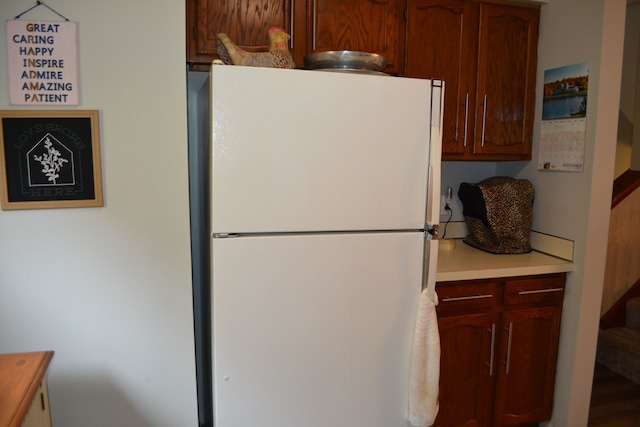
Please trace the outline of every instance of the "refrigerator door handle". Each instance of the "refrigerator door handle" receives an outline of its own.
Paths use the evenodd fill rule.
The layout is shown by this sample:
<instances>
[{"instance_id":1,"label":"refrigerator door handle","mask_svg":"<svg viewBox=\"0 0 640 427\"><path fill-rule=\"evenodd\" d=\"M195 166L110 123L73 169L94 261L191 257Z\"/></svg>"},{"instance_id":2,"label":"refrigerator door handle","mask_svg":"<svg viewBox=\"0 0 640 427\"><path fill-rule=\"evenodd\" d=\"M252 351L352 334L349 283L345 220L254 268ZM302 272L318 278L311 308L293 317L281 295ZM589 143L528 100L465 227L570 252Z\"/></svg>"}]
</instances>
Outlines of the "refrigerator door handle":
<instances>
[{"instance_id":1,"label":"refrigerator door handle","mask_svg":"<svg viewBox=\"0 0 640 427\"><path fill-rule=\"evenodd\" d=\"M438 249L439 242L436 240L428 239L424 239L424 248L423 271L423 278L422 289L427 291L429 298L437 304L437 297L435 292L436 276L437 271Z\"/></svg>"},{"instance_id":2,"label":"refrigerator door handle","mask_svg":"<svg viewBox=\"0 0 640 427\"><path fill-rule=\"evenodd\" d=\"M444 97L443 99L444 82L437 80L432 80L432 95L431 104L429 161L427 181L427 206L426 219L427 229L433 227L438 228L435 224L439 224L440 214L440 205L441 173L442 128L443 120L442 116Z\"/></svg>"},{"instance_id":3,"label":"refrigerator door handle","mask_svg":"<svg viewBox=\"0 0 640 427\"><path fill-rule=\"evenodd\" d=\"M435 224L431 225L432 224L427 224L425 227L425 236L430 240L436 240L439 238L438 233L439 224Z\"/></svg>"}]
</instances>

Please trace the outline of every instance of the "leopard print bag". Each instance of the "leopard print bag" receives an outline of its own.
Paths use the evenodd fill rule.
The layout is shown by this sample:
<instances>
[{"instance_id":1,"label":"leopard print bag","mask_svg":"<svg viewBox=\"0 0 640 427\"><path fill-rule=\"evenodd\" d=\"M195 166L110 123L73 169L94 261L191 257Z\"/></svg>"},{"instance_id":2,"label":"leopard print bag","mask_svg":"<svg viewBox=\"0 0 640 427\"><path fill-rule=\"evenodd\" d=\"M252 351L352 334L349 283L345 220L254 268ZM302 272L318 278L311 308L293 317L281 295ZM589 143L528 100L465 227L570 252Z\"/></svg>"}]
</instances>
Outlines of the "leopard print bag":
<instances>
[{"instance_id":1,"label":"leopard print bag","mask_svg":"<svg viewBox=\"0 0 640 427\"><path fill-rule=\"evenodd\" d=\"M463 213L468 231L468 235L463 241L471 246L484 251L497 254L516 254L527 253L531 251L530 238L530 232L532 224L532 211L534 196L534 187L528 180L505 177L492 177L475 184L461 183L458 195L463 204Z\"/></svg>"}]
</instances>

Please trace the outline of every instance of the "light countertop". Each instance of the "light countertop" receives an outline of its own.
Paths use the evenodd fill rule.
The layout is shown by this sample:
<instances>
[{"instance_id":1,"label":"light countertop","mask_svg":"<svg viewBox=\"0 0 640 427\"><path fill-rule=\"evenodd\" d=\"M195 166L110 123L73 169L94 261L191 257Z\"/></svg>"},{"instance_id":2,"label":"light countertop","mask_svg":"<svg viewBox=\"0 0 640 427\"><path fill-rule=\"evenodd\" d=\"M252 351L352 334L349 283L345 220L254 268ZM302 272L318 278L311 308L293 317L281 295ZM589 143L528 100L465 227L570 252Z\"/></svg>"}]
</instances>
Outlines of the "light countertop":
<instances>
[{"instance_id":1,"label":"light countertop","mask_svg":"<svg viewBox=\"0 0 640 427\"><path fill-rule=\"evenodd\" d=\"M526 254L518 254L500 255L488 253L474 248L466 244L460 239L455 239L455 249L444 249L441 244L438 254L438 264L436 282L491 278L546 274L571 271L574 265L571 261L534 250Z\"/></svg>"}]
</instances>

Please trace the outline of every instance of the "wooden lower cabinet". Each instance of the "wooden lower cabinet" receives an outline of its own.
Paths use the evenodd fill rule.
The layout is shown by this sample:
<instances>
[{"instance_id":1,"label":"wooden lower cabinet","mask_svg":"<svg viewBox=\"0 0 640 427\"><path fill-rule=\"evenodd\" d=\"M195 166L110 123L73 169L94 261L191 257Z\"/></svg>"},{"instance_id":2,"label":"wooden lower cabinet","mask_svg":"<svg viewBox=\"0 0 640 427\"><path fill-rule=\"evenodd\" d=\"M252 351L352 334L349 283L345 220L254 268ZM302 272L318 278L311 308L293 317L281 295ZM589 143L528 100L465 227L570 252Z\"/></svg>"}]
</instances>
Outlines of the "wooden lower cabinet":
<instances>
[{"instance_id":1,"label":"wooden lower cabinet","mask_svg":"<svg viewBox=\"0 0 640 427\"><path fill-rule=\"evenodd\" d=\"M39 352L0 354L0 427L52 427L51 419L47 381L46 377L48 368L54 354L52 351Z\"/></svg>"},{"instance_id":2,"label":"wooden lower cabinet","mask_svg":"<svg viewBox=\"0 0 640 427\"><path fill-rule=\"evenodd\" d=\"M490 419L493 400L493 393L486 392L493 390L495 385L489 374L490 358L492 342L492 329L499 319L498 315L489 313L442 317L439 321L439 325L441 340L441 378L439 395L440 403L439 413L435 426L442 426L483 425L484 421Z\"/></svg>"},{"instance_id":3,"label":"wooden lower cabinet","mask_svg":"<svg viewBox=\"0 0 640 427\"><path fill-rule=\"evenodd\" d=\"M439 412L434 425L442 427L464 426L468 427L521 426L533 424L550 419L552 409L560 324L565 278L564 273L548 275L486 280L437 283L436 288L440 301L437 307L441 344L441 359Z\"/></svg>"}]
</instances>

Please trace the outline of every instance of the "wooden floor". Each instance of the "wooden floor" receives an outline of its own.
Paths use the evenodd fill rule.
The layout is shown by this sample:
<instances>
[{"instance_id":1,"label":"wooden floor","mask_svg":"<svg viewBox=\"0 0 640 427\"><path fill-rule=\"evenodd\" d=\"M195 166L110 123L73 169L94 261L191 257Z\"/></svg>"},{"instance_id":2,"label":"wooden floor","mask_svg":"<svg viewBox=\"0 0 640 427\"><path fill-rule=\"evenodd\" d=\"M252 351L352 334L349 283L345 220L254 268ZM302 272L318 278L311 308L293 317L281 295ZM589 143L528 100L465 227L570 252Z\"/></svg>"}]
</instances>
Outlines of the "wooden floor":
<instances>
[{"instance_id":1,"label":"wooden floor","mask_svg":"<svg viewBox=\"0 0 640 427\"><path fill-rule=\"evenodd\" d=\"M596 364L593 384L588 426L597 427L636 427L640 426L640 385L636 384L629 380L598 364Z\"/></svg>"}]
</instances>

